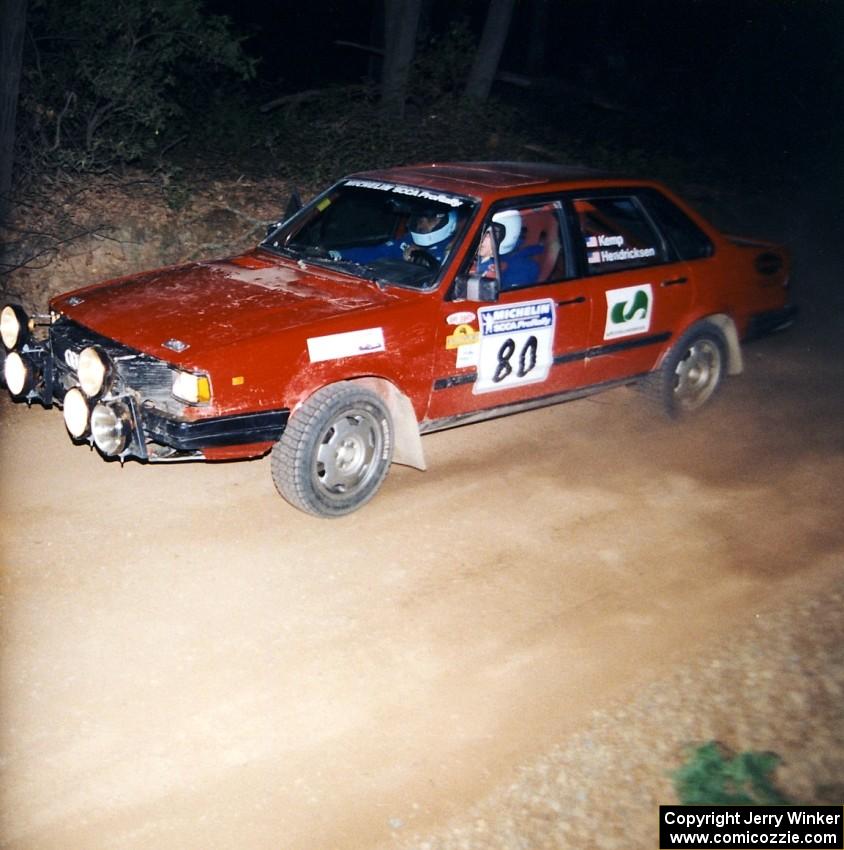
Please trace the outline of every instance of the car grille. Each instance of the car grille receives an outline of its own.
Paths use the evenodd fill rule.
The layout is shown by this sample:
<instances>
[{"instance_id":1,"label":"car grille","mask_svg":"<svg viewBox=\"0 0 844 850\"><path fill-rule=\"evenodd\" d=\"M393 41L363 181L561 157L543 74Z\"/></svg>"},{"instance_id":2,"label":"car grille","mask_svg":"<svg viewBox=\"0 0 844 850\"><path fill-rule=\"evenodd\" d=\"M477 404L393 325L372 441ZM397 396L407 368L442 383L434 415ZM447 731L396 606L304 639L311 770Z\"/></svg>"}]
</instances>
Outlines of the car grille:
<instances>
[{"instance_id":1,"label":"car grille","mask_svg":"<svg viewBox=\"0 0 844 850\"><path fill-rule=\"evenodd\" d=\"M54 361L65 378L65 385L68 386L76 382L73 354L77 355L87 346L98 346L107 353L116 367L120 384L126 389L134 391L140 402L148 400L173 412L180 412L184 407L171 396L173 371L167 363L112 340L63 317L52 325L50 331Z\"/></svg>"}]
</instances>

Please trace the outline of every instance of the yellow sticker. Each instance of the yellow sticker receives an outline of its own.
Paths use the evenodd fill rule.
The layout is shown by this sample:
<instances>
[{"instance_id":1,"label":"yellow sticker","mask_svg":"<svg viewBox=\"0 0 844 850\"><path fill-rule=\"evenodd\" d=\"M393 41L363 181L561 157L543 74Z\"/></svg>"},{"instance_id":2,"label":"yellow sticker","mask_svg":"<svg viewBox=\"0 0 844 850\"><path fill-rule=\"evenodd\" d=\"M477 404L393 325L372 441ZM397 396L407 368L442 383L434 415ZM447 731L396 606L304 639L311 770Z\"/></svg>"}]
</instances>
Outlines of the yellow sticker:
<instances>
[{"instance_id":1,"label":"yellow sticker","mask_svg":"<svg viewBox=\"0 0 844 850\"><path fill-rule=\"evenodd\" d=\"M245 380L244 376L237 376L232 378L232 382L231 380L233 386L239 386L244 384Z\"/></svg>"},{"instance_id":2,"label":"yellow sticker","mask_svg":"<svg viewBox=\"0 0 844 850\"><path fill-rule=\"evenodd\" d=\"M332 202L330 198L325 198L316 205L318 210L321 212L325 210Z\"/></svg>"},{"instance_id":3,"label":"yellow sticker","mask_svg":"<svg viewBox=\"0 0 844 850\"><path fill-rule=\"evenodd\" d=\"M460 324L455 328L454 333L446 338L446 349L453 349L478 342L480 338L480 334L471 325L465 324Z\"/></svg>"}]
</instances>

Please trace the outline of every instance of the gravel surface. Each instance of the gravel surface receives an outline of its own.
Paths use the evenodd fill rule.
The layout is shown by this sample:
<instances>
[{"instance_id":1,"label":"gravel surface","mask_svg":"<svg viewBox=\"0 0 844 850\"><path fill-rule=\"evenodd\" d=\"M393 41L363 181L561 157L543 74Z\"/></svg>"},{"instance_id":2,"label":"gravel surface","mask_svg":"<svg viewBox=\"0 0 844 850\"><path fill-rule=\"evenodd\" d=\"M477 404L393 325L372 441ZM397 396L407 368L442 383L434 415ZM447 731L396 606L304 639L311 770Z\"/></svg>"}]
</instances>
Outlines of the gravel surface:
<instances>
[{"instance_id":1,"label":"gravel surface","mask_svg":"<svg viewBox=\"0 0 844 850\"><path fill-rule=\"evenodd\" d=\"M691 646L695 660L676 668L667 678L650 683L627 703L594 712L587 727L520 769L515 776L446 827L430 835L403 835L397 828L392 846L417 850L493 850L542 850L546 848L655 848L657 844L658 805L678 802L669 774L683 763L688 746L715 739L734 752L745 750L774 751L783 759L775 774L777 787L794 801L810 804L840 805L844 797L844 563L830 587L805 587L805 593L774 609L757 613L753 623L709 648L702 656Z\"/></svg>"}]
</instances>

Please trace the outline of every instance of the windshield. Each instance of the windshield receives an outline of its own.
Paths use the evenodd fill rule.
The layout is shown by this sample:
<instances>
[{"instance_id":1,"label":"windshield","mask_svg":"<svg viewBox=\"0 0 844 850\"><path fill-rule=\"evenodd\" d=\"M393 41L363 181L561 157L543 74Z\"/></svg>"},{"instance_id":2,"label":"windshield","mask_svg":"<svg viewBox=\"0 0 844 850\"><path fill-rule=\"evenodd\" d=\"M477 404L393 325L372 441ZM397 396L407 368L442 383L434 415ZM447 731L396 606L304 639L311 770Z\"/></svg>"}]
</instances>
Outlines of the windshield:
<instances>
[{"instance_id":1,"label":"windshield","mask_svg":"<svg viewBox=\"0 0 844 850\"><path fill-rule=\"evenodd\" d=\"M294 258L331 266L350 274L382 284L393 284L421 289L431 287L439 277L465 230L476 203L467 198L422 188L362 179L352 179L339 184L315 200L290 220L269 234L262 247Z\"/></svg>"}]
</instances>

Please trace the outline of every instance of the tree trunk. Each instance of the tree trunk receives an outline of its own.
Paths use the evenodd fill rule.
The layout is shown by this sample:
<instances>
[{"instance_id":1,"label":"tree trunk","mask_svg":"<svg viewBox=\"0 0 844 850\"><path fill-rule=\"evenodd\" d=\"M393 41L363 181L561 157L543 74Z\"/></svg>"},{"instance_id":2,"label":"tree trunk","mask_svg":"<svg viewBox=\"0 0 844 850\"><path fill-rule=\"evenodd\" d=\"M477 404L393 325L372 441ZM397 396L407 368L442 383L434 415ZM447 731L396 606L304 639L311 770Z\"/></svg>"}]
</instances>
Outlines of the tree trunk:
<instances>
[{"instance_id":1,"label":"tree trunk","mask_svg":"<svg viewBox=\"0 0 844 850\"><path fill-rule=\"evenodd\" d=\"M508 32L515 0L491 0L481 39L465 90L466 97L481 102L488 99L492 83L496 73Z\"/></svg>"},{"instance_id":2,"label":"tree trunk","mask_svg":"<svg viewBox=\"0 0 844 850\"><path fill-rule=\"evenodd\" d=\"M547 38L547 33L549 25L549 0L533 0L525 66L525 72L530 76L538 77L544 73Z\"/></svg>"},{"instance_id":3,"label":"tree trunk","mask_svg":"<svg viewBox=\"0 0 844 850\"><path fill-rule=\"evenodd\" d=\"M27 0L0 0L0 225L5 220L12 183L17 107L20 83Z\"/></svg>"},{"instance_id":4,"label":"tree trunk","mask_svg":"<svg viewBox=\"0 0 844 850\"><path fill-rule=\"evenodd\" d=\"M382 74L382 107L386 115L395 118L401 118L404 113L407 83L410 67L413 60L421 4L421 0L385 0L385 53Z\"/></svg>"}]
</instances>

